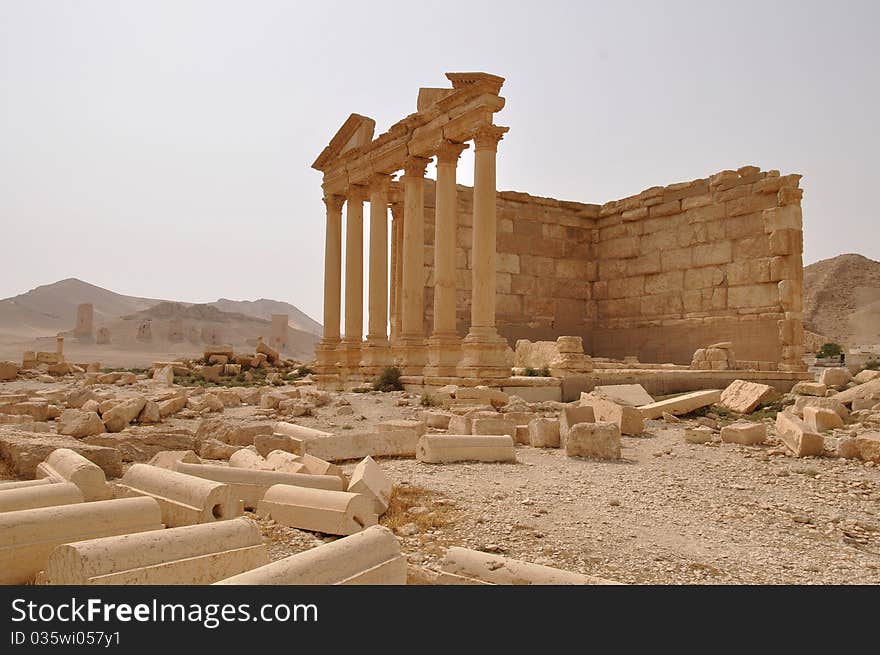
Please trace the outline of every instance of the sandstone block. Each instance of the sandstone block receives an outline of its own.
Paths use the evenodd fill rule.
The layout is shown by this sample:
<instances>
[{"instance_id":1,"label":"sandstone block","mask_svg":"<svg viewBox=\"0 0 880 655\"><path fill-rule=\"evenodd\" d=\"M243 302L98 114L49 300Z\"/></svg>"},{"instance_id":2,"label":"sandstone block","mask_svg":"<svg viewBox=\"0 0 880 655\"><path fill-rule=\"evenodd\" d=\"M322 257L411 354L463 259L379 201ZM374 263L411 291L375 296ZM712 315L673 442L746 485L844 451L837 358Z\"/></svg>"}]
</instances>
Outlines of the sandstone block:
<instances>
[{"instance_id":1,"label":"sandstone block","mask_svg":"<svg viewBox=\"0 0 880 655\"><path fill-rule=\"evenodd\" d=\"M572 426L578 423L587 422L595 422L596 419L594 410L592 406L585 406L570 404L563 407L559 415L559 421L560 447L565 448L567 437Z\"/></svg>"},{"instance_id":2,"label":"sandstone block","mask_svg":"<svg viewBox=\"0 0 880 655\"><path fill-rule=\"evenodd\" d=\"M362 494L372 499L375 513L380 516L389 508L393 485L391 481L381 468L371 457L367 456L353 470L347 492Z\"/></svg>"},{"instance_id":3,"label":"sandstone block","mask_svg":"<svg viewBox=\"0 0 880 655\"><path fill-rule=\"evenodd\" d=\"M795 456L800 457L811 455L823 455L824 441L822 437L814 431L795 415L787 411L777 413L776 424L776 433L786 446Z\"/></svg>"},{"instance_id":4,"label":"sandstone block","mask_svg":"<svg viewBox=\"0 0 880 655\"><path fill-rule=\"evenodd\" d=\"M649 404L655 401L640 384L621 384L619 385L601 385L596 387L592 390L593 395L601 397L621 405L636 407Z\"/></svg>"},{"instance_id":5,"label":"sandstone block","mask_svg":"<svg viewBox=\"0 0 880 655\"><path fill-rule=\"evenodd\" d=\"M855 458L880 464L880 432L872 432L860 434L855 437L845 437L838 442L837 453L838 457Z\"/></svg>"},{"instance_id":6,"label":"sandstone block","mask_svg":"<svg viewBox=\"0 0 880 655\"><path fill-rule=\"evenodd\" d=\"M844 424L842 419L838 413L831 409L812 406L804 407L803 413L804 423L812 430L816 432L822 432L831 429L838 428L842 428Z\"/></svg>"},{"instance_id":7,"label":"sandstone block","mask_svg":"<svg viewBox=\"0 0 880 655\"><path fill-rule=\"evenodd\" d=\"M714 434L714 432L711 428L703 426L692 428L685 428L683 432L683 437L685 441L689 443L700 444L711 442Z\"/></svg>"},{"instance_id":8,"label":"sandstone block","mask_svg":"<svg viewBox=\"0 0 880 655\"><path fill-rule=\"evenodd\" d=\"M491 584L502 585L605 585L618 583L604 579L522 561L493 554L459 547L451 547L446 551L443 567L444 572L466 578L477 579Z\"/></svg>"},{"instance_id":9,"label":"sandstone block","mask_svg":"<svg viewBox=\"0 0 880 655\"><path fill-rule=\"evenodd\" d=\"M165 451L160 451L149 460L148 464L152 466L173 470L178 462L198 464L203 462L193 450L179 450L175 451L169 450Z\"/></svg>"},{"instance_id":10,"label":"sandstone block","mask_svg":"<svg viewBox=\"0 0 880 655\"><path fill-rule=\"evenodd\" d=\"M301 463L301 457L295 454L278 450L268 454L265 461L272 470L288 473L295 473L304 472L305 465Z\"/></svg>"},{"instance_id":11,"label":"sandstone block","mask_svg":"<svg viewBox=\"0 0 880 655\"><path fill-rule=\"evenodd\" d=\"M819 378L819 382L827 386L825 387L841 389L846 386L852 377L848 369L844 368L827 368L822 371Z\"/></svg>"},{"instance_id":12,"label":"sandstone block","mask_svg":"<svg viewBox=\"0 0 880 655\"><path fill-rule=\"evenodd\" d=\"M183 410L187 404L187 398L184 394L167 400L162 401L157 403L160 418L165 418L178 412Z\"/></svg>"},{"instance_id":13,"label":"sandstone block","mask_svg":"<svg viewBox=\"0 0 880 655\"><path fill-rule=\"evenodd\" d=\"M820 407L834 410L845 420L849 417L850 413L840 400L836 397L831 397L823 398L807 396L801 396L796 399L792 412L798 416L803 416L803 412L806 407Z\"/></svg>"},{"instance_id":14,"label":"sandstone block","mask_svg":"<svg viewBox=\"0 0 880 655\"><path fill-rule=\"evenodd\" d=\"M37 468L55 449L66 448L78 453L101 468L108 477L117 477L122 475L122 459L118 449L87 444L69 436L33 433L14 430L0 430L0 458L4 459L16 474L25 477L33 477L36 473Z\"/></svg>"},{"instance_id":15,"label":"sandstone block","mask_svg":"<svg viewBox=\"0 0 880 655\"><path fill-rule=\"evenodd\" d=\"M36 484L11 488L0 489L0 513L32 509L44 507L51 507L85 502L82 493L74 483L62 483Z\"/></svg>"},{"instance_id":16,"label":"sandstone block","mask_svg":"<svg viewBox=\"0 0 880 655\"><path fill-rule=\"evenodd\" d=\"M579 423L572 426L568 434L565 447L567 457L581 457L601 459L620 459L621 431L617 423L611 422L596 422L594 423Z\"/></svg>"},{"instance_id":17,"label":"sandstone block","mask_svg":"<svg viewBox=\"0 0 880 655\"><path fill-rule=\"evenodd\" d=\"M478 435L502 435L515 436L516 430L516 424L510 420L499 418L477 418L473 420L471 434Z\"/></svg>"},{"instance_id":18,"label":"sandstone block","mask_svg":"<svg viewBox=\"0 0 880 655\"><path fill-rule=\"evenodd\" d=\"M764 442L766 438L766 426L762 423L737 422L730 425L723 427L721 431L721 441L727 443L734 443L744 445L756 445Z\"/></svg>"},{"instance_id":19,"label":"sandstone block","mask_svg":"<svg viewBox=\"0 0 880 655\"><path fill-rule=\"evenodd\" d=\"M792 389L792 393L798 395L805 395L819 397L825 397L827 389L826 385L821 383L801 381L794 385Z\"/></svg>"},{"instance_id":20,"label":"sandstone block","mask_svg":"<svg viewBox=\"0 0 880 655\"><path fill-rule=\"evenodd\" d=\"M328 534L351 535L377 523L378 517L374 510L373 499L361 494L302 487L281 484L269 487L257 508L257 514L262 517L270 517L277 522L286 526Z\"/></svg>"},{"instance_id":21,"label":"sandstone block","mask_svg":"<svg viewBox=\"0 0 880 655\"><path fill-rule=\"evenodd\" d=\"M592 407L596 422L611 422L617 424L622 434L637 435L644 433L644 420L641 408L630 407L618 404L591 394L582 393L580 400L581 407ZM664 406L658 416L662 415L662 411L670 411ZM657 403L652 403L649 407L653 407Z\"/></svg>"},{"instance_id":22,"label":"sandstone block","mask_svg":"<svg viewBox=\"0 0 880 655\"><path fill-rule=\"evenodd\" d=\"M704 390L685 394L639 407L636 411L645 419L658 419L665 413L676 415L687 414L696 410L717 403L720 399L722 393L718 390Z\"/></svg>"},{"instance_id":23,"label":"sandstone block","mask_svg":"<svg viewBox=\"0 0 880 655\"><path fill-rule=\"evenodd\" d=\"M80 438L102 433L104 432L104 424L96 412L89 412L76 409L68 409L62 413L57 422L57 430L59 434Z\"/></svg>"},{"instance_id":24,"label":"sandstone block","mask_svg":"<svg viewBox=\"0 0 880 655\"><path fill-rule=\"evenodd\" d=\"M224 443L214 439L206 439L200 443L198 450L199 458L211 460L223 460L228 459L243 446L236 446Z\"/></svg>"},{"instance_id":25,"label":"sandstone block","mask_svg":"<svg viewBox=\"0 0 880 655\"><path fill-rule=\"evenodd\" d=\"M880 378L880 370L873 370L867 369L860 372L853 377L853 381L854 381L858 384L862 384L878 378Z\"/></svg>"},{"instance_id":26,"label":"sandstone block","mask_svg":"<svg viewBox=\"0 0 880 655\"><path fill-rule=\"evenodd\" d=\"M720 404L732 411L745 414L751 413L761 406L778 398L780 394L772 387L768 385L742 380L735 380L720 394Z\"/></svg>"},{"instance_id":27,"label":"sandstone block","mask_svg":"<svg viewBox=\"0 0 880 655\"><path fill-rule=\"evenodd\" d=\"M505 435L434 435L426 434L421 436L417 444L416 457L419 461L430 463L447 463L465 461L500 462L516 462L513 437Z\"/></svg>"},{"instance_id":28,"label":"sandstone block","mask_svg":"<svg viewBox=\"0 0 880 655\"><path fill-rule=\"evenodd\" d=\"M7 361L0 361L0 381L7 381L14 380L18 375L20 368L15 362Z\"/></svg>"},{"instance_id":29,"label":"sandstone block","mask_svg":"<svg viewBox=\"0 0 880 655\"><path fill-rule=\"evenodd\" d=\"M51 452L44 461L37 466L35 473L36 479L48 479L55 483L69 482L75 484L80 490L86 502L108 499L112 497L112 492L106 481L105 473L98 465L72 450L65 448L60 448Z\"/></svg>"},{"instance_id":30,"label":"sandstone block","mask_svg":"<svg viewBox=\"0 0 880 655\"><path fill-rule=\"evenodd\" d=\"M159 369L155 370L152 377L153 381L160 385L168 387L172 387L174 383L174 370L171 365L167 365Z\"/></svg>"},{"instance_id":31,"label":"sandstone block","mask_svg":"<svg viewBox=\"0 0 880 655\"><path fill-rule=\"evenodd\" d=\"M544 448L556 448L560 447L560 421L557 419L545 418L533 418L528 425L528 432L529 442L533 447Z\"/></svg>"},{"instance_id":32,"label":"sandstone block","mask_svg":"<svg viewBox=\"0 0 880 655\"><path fill-rule=\"evenodd\" d=\"M256 451L256 448L246 447L238 450L229 457L229 467L264 470L273 470L272 465L262 456Z\"/></svg>"},{"instance_id":33,"label":"sandstone block","mask_svg":"<svg viewBox=\"0 0 880 655\"><path fill-rule=\"evenodd\" d=\"M102 418L107 432L120 432L134 420L145 406L146 400L142 397L137 397L118 403L106 412L102 413Z\"/></svg>"}]
</instances>

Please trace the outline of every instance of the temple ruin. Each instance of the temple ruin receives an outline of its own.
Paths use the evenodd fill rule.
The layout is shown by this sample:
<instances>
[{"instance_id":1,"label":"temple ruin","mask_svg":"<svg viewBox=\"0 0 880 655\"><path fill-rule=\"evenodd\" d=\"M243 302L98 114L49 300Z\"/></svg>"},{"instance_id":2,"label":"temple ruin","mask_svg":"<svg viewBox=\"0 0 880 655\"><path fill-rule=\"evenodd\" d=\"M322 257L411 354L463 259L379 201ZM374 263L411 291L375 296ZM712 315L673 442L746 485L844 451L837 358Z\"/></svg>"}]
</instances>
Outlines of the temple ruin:
<instances>
[{"instance_id":1,"label":"temple ruin","mask_svg":"<svg viewBox=\"0 0 880 655\"><path fill-rule=\"evenodd\" d=\"M619 372L625 358L632 370L692 371L701 368L695 350L724 343L726 368L755 372L754 377L786 388L803 378L801 176L747 165L691 181L650 188L628 197L599 204L565 201L496 189L496 154L507 129L494 123L494 115L504 107L501 77L484 73L447 73L451 89L420 88L416 111L374 138L375 121L354 113L348 118L312 166L322 172L326 220L323 338L317 350L319 381L329 387L360 383L392 363L400 368L408 385L437 385L466 381L497 386L514 385L512 348L518 339L554 340L563 335L580 337L600 379L604 370ZM474 188L456 185L457 161L470 142L475 146ZM363 336L364 201L368 201L368 332ZM437 181L425 179L426 165L436 157ZM345 287L343 292L343 207L345 211ZM707 360L706 374L725 375ZM346 319L340 331L341 307Z\"/></svg>"}]
</instances>

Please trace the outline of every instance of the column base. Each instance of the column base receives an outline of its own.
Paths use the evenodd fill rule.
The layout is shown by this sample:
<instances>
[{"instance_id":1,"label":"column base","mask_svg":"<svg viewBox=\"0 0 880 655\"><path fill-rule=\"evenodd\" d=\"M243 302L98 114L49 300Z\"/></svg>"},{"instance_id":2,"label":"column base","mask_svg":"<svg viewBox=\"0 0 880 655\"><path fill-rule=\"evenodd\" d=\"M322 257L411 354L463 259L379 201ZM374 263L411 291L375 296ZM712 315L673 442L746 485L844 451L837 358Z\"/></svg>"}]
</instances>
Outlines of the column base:
<instances>
[{"instance_id":1,"label":"column base","mask_svg":"<svg viewBox=\"0 0 880 655\"><path fill-rule=\"evenodd\" d=\"M474 378L506 378L511 376L512 363L507 352L507 342L499 335L494 327L472 327L470 332L462 343L462 358L456 370L458 376Z\"/></svg>"},{"instance_id":2,"label":"column base","mask_svg":"<svg viewBox=\"0 0 880 655\"><path fill-rule=\"evenodd\" d=\"M427 349L424 338L420 336L401 336L393 346L394 360L395 366L400 369L402 375L422 375L425 366L427 362Z\"/></svg>"},{"instance_id":3,"label":"column base","mask_svg":"<svg viewBox=\"0 0 880 655\"><path fill-rule=\"evenodd\" d=\"M315 374L314 376L317 386L322 389L329 390L337 389L340 385L339 364L339 339L333 339L329 340L323 339L315 348L316 361Z\"/></svg>"},{"instance_id":4,"label":"column base","mask_svg":"<svg viewBox=\"0 0 880 655\"><path fill-rule=\"evenodd\" d=\"M383 369L392 366L394 361L391 347L387 339L369 339L362 346L362 359L360 363L361 373L367 381L371 380L381 373Z\"/></svg>"},{"instance_id":5,"label":"column base","mask_svg":"<svg viewBox=\"0 0 880 655\"><path fill-rule=\"evenodd\" d=\"M426 342L427 354L427 364L424 370L424 375L435 377L453 377L457 375L457 368L462 357L462 341L457 335L451 335L434 335Z\"/></svg>"},{"instance_id":6,"label":"column base","mask_svg":"<svg viewBox=\"0 0 880 655\"><path fill-rule=\"evenodd\" d=\"M339 349L341 379L345 382L357 382L362 380L360 368L360 364L362 357L362 341L349 340L343 339Z\"/></svg>"}]
</instances>

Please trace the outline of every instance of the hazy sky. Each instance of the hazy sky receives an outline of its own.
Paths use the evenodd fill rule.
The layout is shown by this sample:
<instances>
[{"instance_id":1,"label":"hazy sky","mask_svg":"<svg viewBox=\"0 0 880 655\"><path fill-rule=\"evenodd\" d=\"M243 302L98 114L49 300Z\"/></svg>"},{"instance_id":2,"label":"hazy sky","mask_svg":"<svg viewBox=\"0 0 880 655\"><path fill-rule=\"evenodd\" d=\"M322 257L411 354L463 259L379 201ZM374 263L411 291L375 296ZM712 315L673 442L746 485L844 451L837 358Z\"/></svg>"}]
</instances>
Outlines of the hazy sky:
<instances>
[{"instance_id":1,"label":"hazy sky","mask_svg":"<svg viewBox=\"0 0 880 655\"><path fill-rule=\"evenodd\" d=\"M320 175L309 166L348 114L355 111L375 118L378 133L414 109L419 86L447 86L443 72L481 70L504 76L507 106L495 120L512 128L499 148L498 188L595 203L749 164L804 174L805 263L851 251L880 260L877 199L880 134L877 124L880 77L880 2L596 2L543 0L539 2L377 2L68 1L0 0L0 298L66 277L77 277L121 293L198 302L265 297L289 301L321 321L323 226ZM458 180L471 183L472 155L463 156Z\"/></svg>"}]
</instances>

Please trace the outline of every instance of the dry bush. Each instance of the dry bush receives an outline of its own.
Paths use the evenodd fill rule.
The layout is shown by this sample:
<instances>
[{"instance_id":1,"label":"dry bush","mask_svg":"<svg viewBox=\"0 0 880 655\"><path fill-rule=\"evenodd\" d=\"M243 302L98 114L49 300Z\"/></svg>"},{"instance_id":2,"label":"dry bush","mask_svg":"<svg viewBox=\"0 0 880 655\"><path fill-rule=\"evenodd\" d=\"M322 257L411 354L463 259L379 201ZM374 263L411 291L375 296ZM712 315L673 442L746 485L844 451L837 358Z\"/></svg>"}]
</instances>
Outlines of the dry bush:
<instances>
[{"instance_id":1,"label":"dry bush","mask_svg":"<svg viewBox=\"0 0 880 655\"><path fill-rule=\"evenodd\" d=\"M413 523L418 526L420 533L437 528L441 528L452 523L454 509L447 504L438 504L435 492L420 486L408 484L396 485L393 489L388 510L382 517L381 524L393 530L408 523ZM423 507L427 510L411 514L410 510L417 507Z\"/></svg>"}]
</instances>

